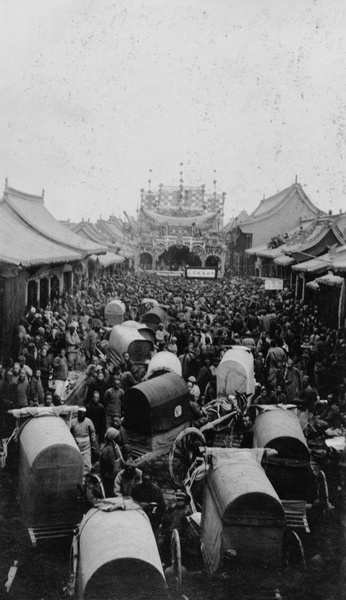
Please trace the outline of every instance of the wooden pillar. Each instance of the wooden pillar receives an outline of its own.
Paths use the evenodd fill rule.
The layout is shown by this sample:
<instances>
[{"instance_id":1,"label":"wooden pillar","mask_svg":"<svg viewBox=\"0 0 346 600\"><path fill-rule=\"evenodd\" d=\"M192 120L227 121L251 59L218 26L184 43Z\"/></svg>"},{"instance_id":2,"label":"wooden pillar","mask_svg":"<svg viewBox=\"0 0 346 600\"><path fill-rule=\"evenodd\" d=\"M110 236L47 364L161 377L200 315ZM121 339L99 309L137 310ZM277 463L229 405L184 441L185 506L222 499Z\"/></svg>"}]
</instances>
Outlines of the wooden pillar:
<instances>
[{"instance_id":1,"label":"wooden pillar","mask_svg":"<svg viewBox=\"0 0 346 600\"><path fill-rule=\"evenodd\" d=\"M37 282L37 292L36 296L37 306L40 306L40 279L38 279Z\"/></svg>"},{"instance_id":2,"label":"wooden pillar","mask_svg":"<svg viewBox=\"0 0 346 600\"><path fill-rule=\"evenodd\" d=\"M303 303L305 299L306 283L306 276L304 272L303 274L303 280L302 293L302 297Z\"/></svg>"}]
</instances>

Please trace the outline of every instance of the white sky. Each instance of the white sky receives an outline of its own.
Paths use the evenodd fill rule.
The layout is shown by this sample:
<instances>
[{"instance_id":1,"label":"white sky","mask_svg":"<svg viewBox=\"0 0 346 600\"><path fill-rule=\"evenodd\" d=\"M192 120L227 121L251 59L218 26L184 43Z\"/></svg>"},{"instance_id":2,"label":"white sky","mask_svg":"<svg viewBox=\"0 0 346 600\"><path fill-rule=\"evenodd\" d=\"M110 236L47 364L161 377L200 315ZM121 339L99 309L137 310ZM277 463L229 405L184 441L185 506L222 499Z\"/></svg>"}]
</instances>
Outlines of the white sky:
<instances>
[{"instance_id":1,"label":"white sky","mask_svg":"<svg viewBox=\"0 0 346 600\"><path fill-rule=\"evenodd\" d=\"M160 184L178 185L181 161L186 185L205 185L212 192L215 168L218 191L226 191L226 220L243 209L252 212L264 194L268 197L293 183L296 175L312 201L321 209L345 210L346 81L346 0L0 0L0 190L7 175L10 186L38 195L44 187L46 207L59 219L108 218L110 214L134 213L140 201L140 188L147 188L150 168L153 189Z\"/></svg>"}]
</instances>

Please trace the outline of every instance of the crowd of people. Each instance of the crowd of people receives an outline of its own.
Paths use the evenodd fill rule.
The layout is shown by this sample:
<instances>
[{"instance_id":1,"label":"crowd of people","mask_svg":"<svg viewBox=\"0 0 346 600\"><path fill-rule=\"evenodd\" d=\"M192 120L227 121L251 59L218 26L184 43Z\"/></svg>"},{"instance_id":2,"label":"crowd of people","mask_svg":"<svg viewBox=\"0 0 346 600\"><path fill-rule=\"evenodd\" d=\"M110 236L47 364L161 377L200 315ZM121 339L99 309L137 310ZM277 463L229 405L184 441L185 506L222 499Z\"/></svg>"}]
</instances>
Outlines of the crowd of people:
<instances>
[{"instance_id":1,"label":"crowd of people","mask_svg":"<svg viewBox=\"0 0 346 600\"><path fill-rule=\"evenodd\" d=\"M138 320L142 298L153 298L166 308L167 320L160 325L155 335L155 352L167 351L178 356L191 398L191 422L198 426L207 421L206 404L217 397L216 374L219 363L230 346L245 346L253 353L256 387L251 404L297 404L300 413L305 415L304 427L319 432L331 427L343 429L346 425L346 392L345 387L346 339L344 331L332 329L320 318L317 308L296 300L290 289L267 293L260 280L235 278L210 282L130 274L125 277L105 277L90 282L83 277L70 293L65 293L43 308L29 307L27 313L20 319L10 358L0 366L0 436L5 439L9 432L8 409L63 404L65 389L72 371L83 371L86 377L85 391L79 401L78 417L72 423L71 431L82 453L86 474L97 460L106 496L121 493L142 499L149 506L152 495L159 508L160 519L152 517L155 527L164 514L164 503L149 473L143 473L134 464L126 434L122 425L123 397L127 389L144 380L147 365L134 365L128 353L124 352L119 363L114 364L107 354L109 330L105 325L104 309L111 298L120 298L126 306L124 320Z\"/></svg>"}]
</instances>

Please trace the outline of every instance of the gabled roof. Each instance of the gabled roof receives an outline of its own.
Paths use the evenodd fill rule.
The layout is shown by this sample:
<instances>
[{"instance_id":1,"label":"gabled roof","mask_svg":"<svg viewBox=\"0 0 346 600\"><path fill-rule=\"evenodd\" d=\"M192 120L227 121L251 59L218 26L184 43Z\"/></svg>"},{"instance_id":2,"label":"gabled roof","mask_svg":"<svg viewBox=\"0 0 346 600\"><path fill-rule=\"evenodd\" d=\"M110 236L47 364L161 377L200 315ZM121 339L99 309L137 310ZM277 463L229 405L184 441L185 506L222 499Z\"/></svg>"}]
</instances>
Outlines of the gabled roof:
<instances>
[{"instance_id":1,"label":"gabled roof","mask_svg":"<svg viewBox=\"0 0 346 600\"><path fill-rule=\"evenodd\" d=\"M112 220L107 221L100 219L96 224L96 228L105 239L106 243L110 243L118 246L120 249L119 253L126 257L131 257L135 255L135 249L131 245L124 234L124 230L120 228L117 221L112 217Z\"/></svg>"},{"instance_id":2,"label":"gabled roof","mask_svg":"<svg viewBox=\"0 0 346 600\"><path fill-rule=\"evenodd\" d=\"M197 226L204 226L209 225L215 220L217 216L220 212L219 210L212 213L207 213L202 215L188 216L173 216L156 213L153 211L147 210L142 208L142 212L145 217L159 224L179 225L186 226L192 226L193 224Z\"/></svg>"},{"instance_id":3,"label":"gabled roof","mask_svg":"<svg viewBox=\"0 0 346 600\"><path fill-rule=\"evenodd\" d=\"M44 204L44 195L38 196L33 195L22 192L9 187L6 182L3 198L0 202L0 206L5 205L23 221L26 225L39 234L60 245L85 254L98 254L106 252L106 248L85 239L73 232L53 217L53 216L46 208Z\"/></svg>"},{"instance_id":4,"label":"gabled roof","mask_svg":"<svg viewBox=\"0 0 346 600\"><path fill-rule=\"evenodd\" d=\"M268 240L273 236L286 233L296 227L301 223L314 220L322 213L312 203L306 195L301 185L297 183L267 199L261 201L259 205L248 218L244 219L241 223L235 223L232 230L236 230L241 233L252 236L252 245L256 246L263 243Z\"/></svg>"},{"instance_id":5,"label":"gabled roof","mask_svg":"<svg viewBox=\"0 0 346 600\"><path fill-rule=\"evenodd\" d=\"M107 248L111 248L115 249L117 246L117 244L113 244L107 240L102 235L102 233L98 230L94 224L84 221L80 222L80 223L73 225L72 230L76 233L84 238L101 245L107 246Z\"/></svg>"},{"instance_id":6,"label":"gabled roof","mask_svg":"<svg viewBox=\"0 0 346 600\"><path fill-rule=\"evenodd\" d=\"M9 205L5 203L0 203L0 261L9 264L26 266L78 261L86 255L80 251L74 250L52 240L42 235L29 226L21 219L17 213L13 211Z\"/></svg>"},{"instance_id":7,"label":"gabled roof","mask_svg":"<svg viewBox=\"0 0 346 600\"><path fill-rule=\"evenodd\" d=\"M297 262L305 261L308 256L318 256L330 246L337 245L341 246L344 244L344 240L338 227L332 222L324 220L321 222L317 222L315 226L300 244L286 244L285 249L286 253L293 257Z\"/></svg>"},{"instance_id":8,"label":"gabled roof","mask_svg":"<svg viewBox=\"0 0 346 600\"><path fill-rule=\"evenodd\" d=\"M311 202L299 183L295 183L289 187L266 199L261 200L259 205L250 215L248 219L249 222L254 219L263 218L267 218L291 201L293 195L298 195L304 204L316 215L320 213L319 209Z\"/></svg>"},{"instance_id":9,"label":"gabled roof","mask_svg":"<svg viewBox=\"0 0 346 600\"><path fill-rule=\"evenodd\" d=\"M248 219L249 216L245 210L242 210L237 216L233 218L224 226L223 230L224 232L228 232L235 228L237 226L243 221L247 219Z\"/></svg>"}]
</instances>

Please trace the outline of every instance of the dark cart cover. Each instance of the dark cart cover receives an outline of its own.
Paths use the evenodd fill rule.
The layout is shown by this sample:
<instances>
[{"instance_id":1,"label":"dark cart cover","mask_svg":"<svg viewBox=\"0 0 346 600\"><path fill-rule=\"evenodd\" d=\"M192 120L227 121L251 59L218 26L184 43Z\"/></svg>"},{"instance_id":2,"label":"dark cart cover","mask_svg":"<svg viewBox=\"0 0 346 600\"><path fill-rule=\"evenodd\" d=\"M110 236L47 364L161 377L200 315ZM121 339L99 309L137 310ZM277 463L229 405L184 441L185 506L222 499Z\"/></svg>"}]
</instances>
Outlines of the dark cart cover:
<instances>
[{"instance_id":1,"label":"dark cart cover","mask_svg":"<svg viewBox=\"0 0 346 600\"><path fill-rule=\"evenodd\" d=\"M125 393L124 398L124 427L140 434L149 435L170 430L190 420L190 397L186 382L174 372L170 372L141 383L128 389Z\"/></svg>"},{"instance_id":2,"label":"dark cart cover","mask_svg":"<svg viewBox=\"0 0 346 600\"><path fill-rule=\"evenodd\" d=\"M161 307L158 306L153 308L143 315L141 320L143 324L144 323L149 327L155 331L157 331L161 322L164 326L166 324L167 316L167 312Z\"/></svg>"},{"instance_id":3,"label":"dark cart cover","mask_svg":"<svg viewBox=\"0 0 346 600\"><path fill-rule=\"evenodd\" d=\"M254 447L271 448L278 451L277 455L268 457L266 464L267 475L281 498L295 500L307 500L310 486L310 453L301 426L298 416L291 410L274 406L270 406L255 419L253 442Z\"/></svg>"},{"instance_id":4,"label":"dark cart cover","mask_svg":"<svg viewBox=\"0 0 346 600\"><path fill-rule=\"evenodd\" d=\"M28 420L23 426L19 435L19 494L20 502L26 524L29 528L52 527L59 525L75 524L79 521L77 484L82 484L83 474L83 459L74 439L62 418L54 416L42 416Z\"/></svg>"},{"instance_id":5,"label":"dark cart cover","mask_svg":"<svg viewBox=\"0 0 346 600\"><path fill-rule=\"evenodd\" d=\"M77 599L82 600L123 600L127 598L150 599L162 600L167 597L167 592L165 579L155 538L149 521L145 513L140 509L139 505L129 498L107 498L105 502L99 501L85 516L80 526L79 545L78 594Z\"/></svg>"},{"instance_id":6,"label":"dark cart cover","mask_svg":"<svg viewBox=\"0 0 346 600\"><path fill-rule=\"evenodd\" d=\"M216 572L223 564L225 554L230 550L236 551L238 561L254 565L260 563L276 566L280 565L283 533L285 525L285 514L279 498L261 466L262 450L216 449L216 454L212 456L212 462L207 473L202 515L201 550L210 574Z\"/></svg>"},{"instance_id":7,"label":"dark cart cover","mask_svg":"<svg viewBox=\"0 0 346 600\"><path fill-rule=\"evenodd\" d=\"M140 454L156 451L167 452L179 432L190 424L190 397L186 382L175 373L171 372L161 375L130 388L124 394L124 426L128 434L129 440L132 446Z\"/></svg>"}]
</instances>

